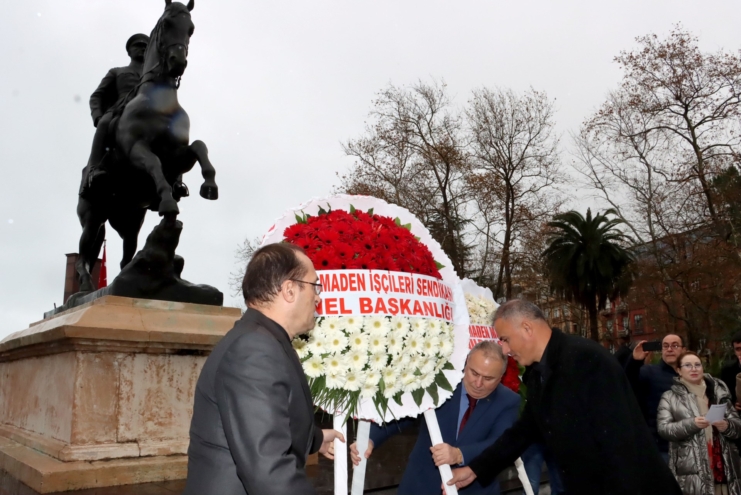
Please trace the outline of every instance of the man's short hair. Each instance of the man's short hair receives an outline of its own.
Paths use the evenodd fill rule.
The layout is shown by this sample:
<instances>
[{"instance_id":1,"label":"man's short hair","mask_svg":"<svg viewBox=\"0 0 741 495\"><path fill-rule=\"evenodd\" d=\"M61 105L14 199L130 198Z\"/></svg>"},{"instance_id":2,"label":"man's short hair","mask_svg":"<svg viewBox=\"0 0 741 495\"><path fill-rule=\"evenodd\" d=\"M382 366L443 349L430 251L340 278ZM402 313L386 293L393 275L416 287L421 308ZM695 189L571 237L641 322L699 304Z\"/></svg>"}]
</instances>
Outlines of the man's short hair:
<instances>
[{"instance_id":1,"label":"man's short hair","mask_svg":"<svg viewBox=\"0 0 741 495\"><path fill-rule=\"evenodd\" d=\"M300 247L287 243L277 243L265 246L254 252L246 269L242 285L243 296L247 305L262 305L271 302L279 292L282 284L289 279L301 279L305 276L307 271L296 254L305 252Z\"/></svg>"},{"instance_id":2,"label":"man's short hair","mask_svg":"<svg viewBox=\"0 0 741 495\"><path fill-rule=\"evenodd\" d=\"M734 333L731 339L731 343L732 345L734 344L741 343L741 331L737 331L739 332Z\"/></svg>"},{"instance_id":3,"label":"man's short hair","mask_svg":"<svg viewBox=\"0 0 741 495\"><path fill-rule=\"evenodd\" d=\"M547 319L540 308L534 304L528 301L520 299L513 299L502 304L497 310L493 319L493 323L500 319L507 319L515 317L518 317L530 320L541 320L547 323Z\"/></svg>"},{"instance_id":4,"label":"man's short hair","mask_svg":"<svg viewBox=\"0 0 741 495\"><path fill-rule=\"evenodd\" d=\"M685 343L684 339L681 335L674 333L669 333L662 338L662 343L664 339L669 336L675 336L679 338L682 347L685 347Z\"/></svg>"},{"instance_id":5,"label":"man's short hair","mask_svg":"<svg viewBox=\"0 0 741 495\"><path fill-rule=\"evenodd\" d=\"M507 356L504 355L501 345L492 340L484 340L479 342L469 351L469 355L476 351L482 352L486 358L493 358L497 359L503 363L502 372L502 377L506 371L507 365Z\"/></svg>"}]
</instances>

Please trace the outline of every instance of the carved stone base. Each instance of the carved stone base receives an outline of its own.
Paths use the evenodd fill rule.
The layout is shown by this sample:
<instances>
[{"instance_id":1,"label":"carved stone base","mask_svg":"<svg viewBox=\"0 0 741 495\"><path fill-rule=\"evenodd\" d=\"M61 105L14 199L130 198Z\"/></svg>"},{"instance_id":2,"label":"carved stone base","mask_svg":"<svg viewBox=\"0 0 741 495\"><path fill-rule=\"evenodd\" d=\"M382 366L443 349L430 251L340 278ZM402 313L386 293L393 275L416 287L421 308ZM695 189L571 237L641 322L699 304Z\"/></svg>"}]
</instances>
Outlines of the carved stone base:
<instances>
[{"instance_id":1,"label":"carved stone base","mask_svg":"<svg viewBox=\"0 0 741 495\"><path fill-rule=\"evenodd\" d=\"M184 479L187 473L187 455L162 456L127 458L103 461L84 461L64 462L41 453L0 435L0 469L40 493L49 493L72 490Z\"/></svg>"},{"instance_id":2,"label":"carved stone base","mask_svg":"<svg viewBox=\"0 0 741 495\"><path fill-rule=\"evenodd\" d=\"M195 385L207 355L240 316L240 309L107 296L57 315L10 336L0 343L0 467L41 493L73 489L185 478L186 456Z\"/></svg>"}]
</instances>

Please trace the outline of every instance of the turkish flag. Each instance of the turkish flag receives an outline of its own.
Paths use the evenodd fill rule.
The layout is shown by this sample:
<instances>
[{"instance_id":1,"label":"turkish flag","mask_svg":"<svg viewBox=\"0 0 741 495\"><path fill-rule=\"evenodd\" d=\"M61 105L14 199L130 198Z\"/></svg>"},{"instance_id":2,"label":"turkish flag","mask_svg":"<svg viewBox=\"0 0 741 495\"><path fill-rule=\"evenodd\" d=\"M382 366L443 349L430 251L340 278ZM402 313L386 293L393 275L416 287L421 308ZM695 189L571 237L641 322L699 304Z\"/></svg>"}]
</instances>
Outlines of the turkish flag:
<instances>
[{"instance_id":1,"label":"turkish flag","mask_svg":"<svg viewBox=\"0 0 741 495\"><path fill-rule=\"evenodd\" d=\"M104 240L103 254L100 266L98 284L98 289L102 288L107 286L107 273L106 250L106 245Z\"/></svg>"}]
</instances>

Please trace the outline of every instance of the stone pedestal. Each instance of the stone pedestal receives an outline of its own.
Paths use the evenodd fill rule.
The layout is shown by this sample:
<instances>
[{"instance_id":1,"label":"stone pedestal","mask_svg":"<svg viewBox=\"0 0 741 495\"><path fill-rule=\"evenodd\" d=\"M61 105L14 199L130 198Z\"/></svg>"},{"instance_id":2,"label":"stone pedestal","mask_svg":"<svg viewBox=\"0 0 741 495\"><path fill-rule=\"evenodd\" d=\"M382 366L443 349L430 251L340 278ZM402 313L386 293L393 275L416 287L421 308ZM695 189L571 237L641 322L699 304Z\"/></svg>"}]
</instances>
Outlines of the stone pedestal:
<instances>
[{"instance_id":1,"label":"stone pedestal","mask_svg":"<svg viewBox=\"0 0 741 495\"><path fill-rule=\"evenodd\" d=\"M9 337L0 343L0 467L40 493L186 478L188 431L192 413L194 388L203 363L213 347L240 316L240 309L107 296L47 319Z\"/></svg>"}]
</instances>

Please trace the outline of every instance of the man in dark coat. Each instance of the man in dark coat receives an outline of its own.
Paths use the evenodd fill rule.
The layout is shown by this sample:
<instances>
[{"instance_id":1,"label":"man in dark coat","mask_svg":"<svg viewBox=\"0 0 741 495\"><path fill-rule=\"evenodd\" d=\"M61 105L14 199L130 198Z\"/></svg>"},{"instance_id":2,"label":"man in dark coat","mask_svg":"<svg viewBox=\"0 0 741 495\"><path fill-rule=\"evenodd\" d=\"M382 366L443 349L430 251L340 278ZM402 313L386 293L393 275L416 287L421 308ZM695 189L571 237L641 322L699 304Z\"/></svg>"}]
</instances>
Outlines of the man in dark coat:
<instances>
[{"instance_id":1,"label":"man in dark coat","mask_svg":"<svg viewBox=\"0 0 741 495\"><path fill-rule=\"evenodd\" d=\"M632 357L632 352L633 350L630 346L630 334L626 329L620 332L619 336L621 344L617 350L615 351L614 356L622 367L625 367L627 363Z\"/></svg>"},{"instance_id":2,"label":"man in dark coat","mask_svg":"<svg viewBox=\"0 0 741 495\"><path fill-rule=\"evenodd\" d=\"M652 365L644 364L650 354L643 350L643 344L647 341L642 341L637 344L633 351L632 357L625 366L625 372L642 409L646 422L663 459L668 463L669 456L668 452L669 448L668 442L658 434L657 425L657 416L658 406L662 395L671 388L674 382L674 378L678 376L675 367L676 362L679 356L685 349L682 337L675 334L667 334L662 341L662 359L658 364Z\"/></svg>"},{"instance_id":3,"label":"man in dark coat","mask_svg":"<svg viewBox=\"0 0 741 495\"><path fill-rule=\"evenodd\" d=\"M731 339L731 343L735 356L727 363L722 367L720 375L721 380L726 384L730 392L733 404L737 411L741 411L741 404L736 392L736 377L741 371L741 332L736 332ZM741 450L741 438L734 441L738 449Z\"/></svg>"},{"instance_id":4,"label":"man in dark coat","mask_svg":"<svg viewBox=\"0 0 741 495\"><path fill-rule=\"evenodd\" d=\"M524 380L527 387L527 402L520 419L492 445L466 467L455 469L450 483L462 488L477 479L484 485L492 482L499 472L514 462L530 444L541 441L552 454L561 471L565 492L571 495L681 495L681 490L668 467L662 460L651 437L622 368L608 351L595 342L551 330L541 310L527 301L513 300L502 305L496 313L494 324L505 351L509 352L519 363L528 367Z\"/></svg>"},{"instance_id":5,"label":"man in dark coat","mask_svg":"<svg viewBox=\"0 0 741 495\"><path fill-rule=\"evenodd\" d=\"M481 341L469 352L462 381L457 386L452 397L435 410L444 442L433 447L426 421L422 420L417 441L410 455L397 494L404 495L435 494L440 488L440 474L437 466L444 464L455 465L464 465L479 454L515 422L519 414L520 396L500 383L508 365L500 345L493 341ZM379 446L391 436L416 423L415 419L407 418L383 426L371 425L369 446L364 457L369 457L374 448ZM464 491L469 495L497 495L501 492L496 481L485 488L476 481ZM360 459L356 444L351 444L352 461L357 465Z\"/></svg>"},{"instance_id":6,"label":"man in dark coat","mask_svg":"<svg viewBox=\"0 0 741 495\"><path fill-rule=\"evenodd\" d=\"M311 262L301 249L289 244L271 244L255 252L247 268L243 284L243 292L248 309L244 315L216 346L204 365L196 387L188 453L188 475L184 495L256 495L279 494L301 495L316 493L304 470L307 455L319 451L332 458L330 446L335 438L345 439L335 430L321 430L314 425L314 411L311 394L299 359L291 344L292 338L313 328L315 307L321 287Z\"/></svg>"},{"instance_id":7,"label":"man in dark coat","mask_svg":"<svg viewBox=\"0 0 741 495\"><path fill-rule=\"evenodd\" d=\"M741 371L741 332L737 332L732 336L731 343L735 355L736 356L723 366L721 370L720 378L728 387L734 404L737 411L741 411L741 405L736 393L736 377Z\"/></svg>"}]
</instances>

